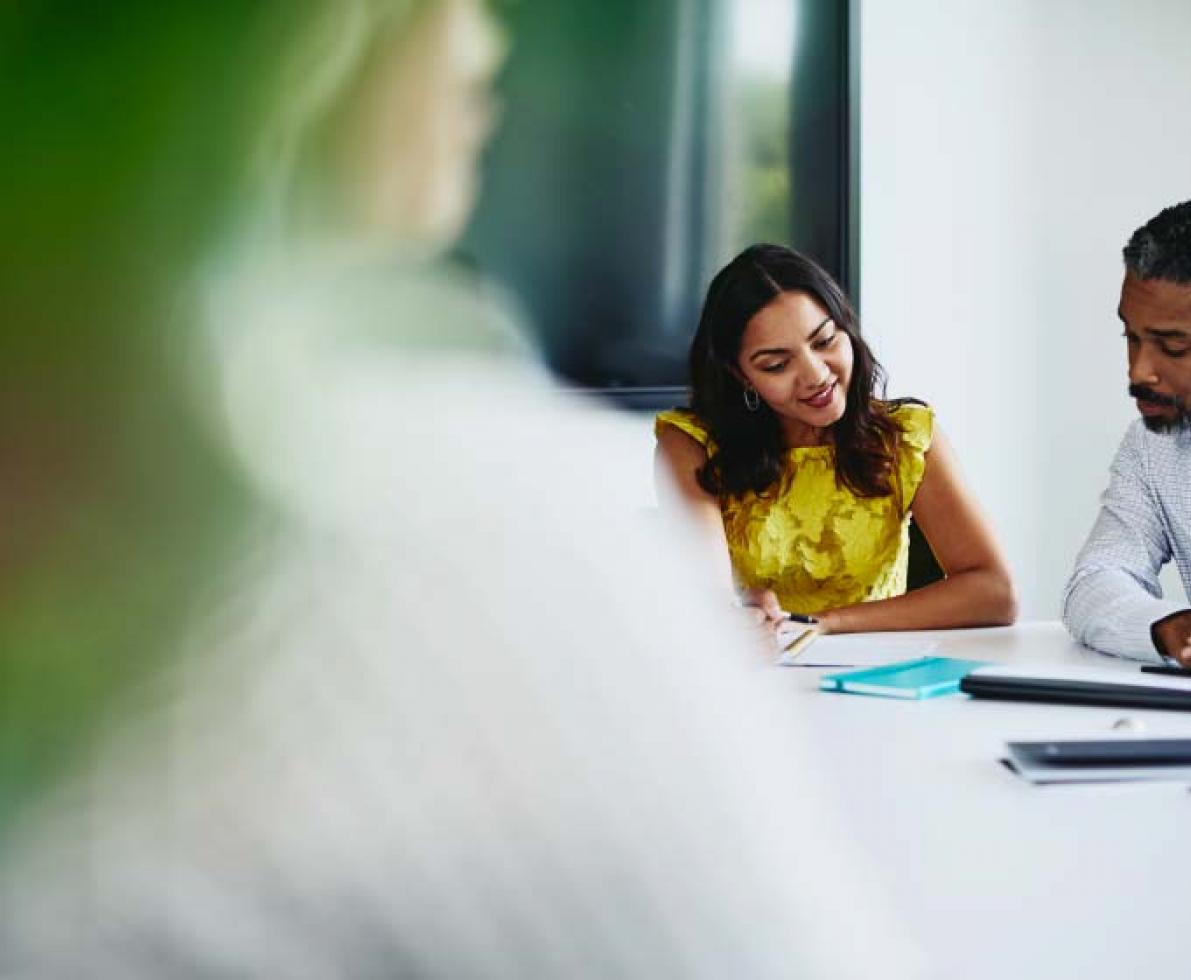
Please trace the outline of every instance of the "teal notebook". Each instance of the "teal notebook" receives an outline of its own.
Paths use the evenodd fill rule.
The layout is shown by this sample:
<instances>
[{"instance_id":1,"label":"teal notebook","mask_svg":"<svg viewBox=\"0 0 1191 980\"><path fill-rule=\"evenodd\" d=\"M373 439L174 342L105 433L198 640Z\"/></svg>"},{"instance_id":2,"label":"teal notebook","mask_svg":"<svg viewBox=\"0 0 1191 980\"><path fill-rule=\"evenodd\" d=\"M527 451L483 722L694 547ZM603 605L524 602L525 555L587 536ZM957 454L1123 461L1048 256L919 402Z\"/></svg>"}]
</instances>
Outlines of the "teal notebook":
<instances>
[{"instance_id":1,"label":"teal notebook","mask_svg":"<svg viewBox=\"0 0 1191 980\"><path fill-rule=\"evenodd\" d=\"M820 689L828 691L874 695L907 699L925 699L959 692L960 681L970 672L978 667L985 666L985 662L942 657L924 657L878 667L827 675L821 678Z\"/></svg>"}]
</instances>

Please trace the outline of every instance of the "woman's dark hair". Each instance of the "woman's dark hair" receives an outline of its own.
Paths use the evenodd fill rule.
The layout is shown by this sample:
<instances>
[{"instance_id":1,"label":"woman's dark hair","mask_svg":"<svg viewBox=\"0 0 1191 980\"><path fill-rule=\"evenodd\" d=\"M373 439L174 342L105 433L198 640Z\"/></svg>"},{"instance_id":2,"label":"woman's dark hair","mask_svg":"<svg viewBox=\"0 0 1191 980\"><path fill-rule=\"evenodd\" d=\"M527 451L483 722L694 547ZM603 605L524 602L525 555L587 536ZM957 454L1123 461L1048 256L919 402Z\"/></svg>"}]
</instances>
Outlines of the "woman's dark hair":
<instances>
[{"instance_id":1,"label":"woman's dark hair","mask_svg":"<svg viewBox=\"0 0 1191 980\"><path fill-rule=\"evenodd\" d=\"M814 261L786 247L770 244L754 244L737 256L715 276L709 287L690 353L693 410L708 427L717 447L697 475L701 487L716 496L766 491L779 477L787 449L780 420L763 401L756 411L747 410L743 386L735 372L746 325L757 313L784 292L803 292L818 302L850 340L853 348L853 367L843 416L832 426L837 480L859 496L875 497L893 494L894 457L902 428L891 415L892 406L884 402L884 372L859 334L856 313L836 282Z\"/></svg>"}]
</instances>

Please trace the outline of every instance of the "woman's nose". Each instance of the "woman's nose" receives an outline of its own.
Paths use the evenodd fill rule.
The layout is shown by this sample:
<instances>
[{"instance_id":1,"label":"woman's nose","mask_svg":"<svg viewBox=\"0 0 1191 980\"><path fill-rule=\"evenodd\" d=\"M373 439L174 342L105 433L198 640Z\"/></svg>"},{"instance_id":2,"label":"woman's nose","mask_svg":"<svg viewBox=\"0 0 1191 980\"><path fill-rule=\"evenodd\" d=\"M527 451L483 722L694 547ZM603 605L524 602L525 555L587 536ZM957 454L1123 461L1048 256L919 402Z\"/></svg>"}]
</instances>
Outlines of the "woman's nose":
<instances>
[{"instance_id":1,"label":"woman's nose","mask_svg":"<svg viewBox=\"0 0 1191 980\"><path fill-rule=\"evenodd\" d=\"M804 365L800 378L800 382L805 389L810 390L820 387L827 382L831 374L830 368L821 358L811 353L804 359Z\"/></svg>"}]
</instances>

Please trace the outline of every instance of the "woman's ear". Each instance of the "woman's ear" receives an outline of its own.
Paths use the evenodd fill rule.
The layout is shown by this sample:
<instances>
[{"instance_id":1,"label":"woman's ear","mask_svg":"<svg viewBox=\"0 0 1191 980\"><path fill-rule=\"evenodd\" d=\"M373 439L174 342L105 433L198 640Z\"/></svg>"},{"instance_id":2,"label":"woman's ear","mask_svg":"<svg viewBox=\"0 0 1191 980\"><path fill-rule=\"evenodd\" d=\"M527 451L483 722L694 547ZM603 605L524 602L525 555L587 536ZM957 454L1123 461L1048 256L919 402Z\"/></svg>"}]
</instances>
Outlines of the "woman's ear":
<instances>
[{"instance_id":1,"label":"woman's ear","mask_svg":"<svg viewBox=\"0 0 1191 980\"><path fill-rule=\"evenodd\" d=\"M743 387L747 387L751 384L736 364L727 364L726 367L729 374Z\"/></svg>"}]
</instances>

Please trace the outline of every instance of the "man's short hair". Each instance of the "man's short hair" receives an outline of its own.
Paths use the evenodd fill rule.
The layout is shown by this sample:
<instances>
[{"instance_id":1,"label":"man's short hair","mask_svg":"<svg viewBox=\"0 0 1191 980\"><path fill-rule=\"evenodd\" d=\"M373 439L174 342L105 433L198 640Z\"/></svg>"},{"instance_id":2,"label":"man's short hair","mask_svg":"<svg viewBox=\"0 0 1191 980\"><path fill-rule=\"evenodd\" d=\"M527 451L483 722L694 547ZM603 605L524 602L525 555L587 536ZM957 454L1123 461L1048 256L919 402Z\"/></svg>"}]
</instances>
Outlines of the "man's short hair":
<instances>
[{"instance_id":1,"label":"man's short hair","mask_svg":"<svg viewBox=\"0 0 1191 980\"><path fill-rule=\"evenodd\" d=\"M1140 279L1159 279L1182 285L1191 285L1191 200L1165 208L1133 233L1123 252L1127 269Z\"/></svg>"}]
</instances>

